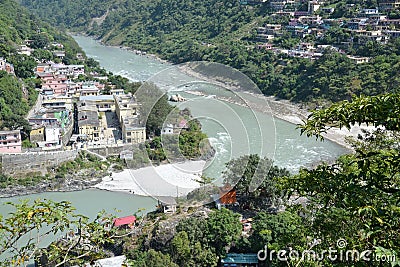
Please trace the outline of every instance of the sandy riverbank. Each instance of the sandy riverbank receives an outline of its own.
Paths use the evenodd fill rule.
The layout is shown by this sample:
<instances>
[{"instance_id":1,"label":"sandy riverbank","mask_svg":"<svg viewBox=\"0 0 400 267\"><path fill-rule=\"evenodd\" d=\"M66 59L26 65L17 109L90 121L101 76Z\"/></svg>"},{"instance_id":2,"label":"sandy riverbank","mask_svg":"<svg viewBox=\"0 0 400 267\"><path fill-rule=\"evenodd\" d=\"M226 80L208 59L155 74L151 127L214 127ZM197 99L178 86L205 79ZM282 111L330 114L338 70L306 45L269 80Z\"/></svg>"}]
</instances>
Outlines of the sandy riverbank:
<instances>
[{"instance_id":1,"label":"sandy riverbank","mask_svg":"<svg viewBox=\"0 0 400 267\"><path fill-rule=\"evenodd\" d=\"M99 189L118 192L122 192L144 196L168 196L177 197L186 196L189 192L201 186L197 181L201 175L206 162L204 161L189 161L182 163L177 163L146 167L135 170L127 169L119 173L113 173L111 177L110 176L104 177L102 182L92 187Z\"/></svg>"}]
</instances>

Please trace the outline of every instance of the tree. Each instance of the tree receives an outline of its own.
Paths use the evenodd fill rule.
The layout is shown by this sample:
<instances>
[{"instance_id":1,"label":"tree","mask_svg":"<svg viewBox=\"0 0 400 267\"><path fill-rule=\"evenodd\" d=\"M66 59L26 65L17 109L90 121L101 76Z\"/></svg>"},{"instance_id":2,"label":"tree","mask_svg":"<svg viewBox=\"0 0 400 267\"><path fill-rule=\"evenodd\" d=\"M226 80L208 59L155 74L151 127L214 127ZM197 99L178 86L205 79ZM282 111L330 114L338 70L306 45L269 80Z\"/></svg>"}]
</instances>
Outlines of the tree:
<instances>
[{"instance_id":1,"label":"tree","mask_svg":"<svg viewBox=\"0 0 400 267\"><path fill-rule=\"evenodd\" d=\"M253 228L254 234L249 237L253 251L258 251L262 249L267 245L268 249L277 251L291 247L294 249L299 249L307 242L306 237L307 231L302 218L294 212L289 211L285 211L277 214L270 214L263 212L258 213L254 219Z\"/></svg>"},{"instance_id":2,"label":"tree","mask_svg":"<svg viewBox=\"0 0 400 267\"><path fill-rule=\"evenodd\" d=\"M261 209L276 203L279 199L280 195L275 181L277 177L289 176L289 172L285 169L274 166L272 161L266 158L262 159L257 155L250 155L246 156L243 156L238 159L234 159L229 162L223 175L224 179L224 182L233 185L239 194L245 196L241 201L241 205Z\"/></svg>"},{"instance_id":3,"label":"tree","mask_svg":"<svg viewBox=\"0 0 400 267\"><path fill-rule=\"evenodd\" d=\"M45 62L49 61L53 59L53 55L49 50L41 49L36 49L32 54L33 57L40 61Z\"/></svg>"},{"instance_id":4,"label":"tree","mask_svg":"<svg viewBox=\"0 0 400 267\"><path fill-rule=\"evenodd\" d=\"M322 134L334 127L351 129L352 125L364 123L377 127L382 126L389 130L396 131L400 130L400 121L399 117L400 111L400 94L385 94L381 95L368 97L356 97L351 101L345 101L334 104L329 108L316 111L310 114L305 124L299 127L303 135L304 132L308 137L313 135L323 139Z\"/></svg>"},{"instance_id":5,"label":"tree","mask_svg":"<svg viewBox=\"0 0 400 267\"><path fill-rule=\"evenodd\" d=\"M179 266L183 266L191 257L190 241L189 241L187 233L184 231L182 231L176 234L171 242L171 254L173 259Z\"/></svg>"},{"instance_id":6,"label":"tree","mask_svg":"<svg viewBox=\"0 0 400 267\"><path fill-rule=\"evenodd\" d=\"M14 65L16 77L17 76L24 79L26 78L30 78L35 75L34 74L34 70L37 64L33 57L24 55L22 55L16 54L18 55L14 55L10 58L10 62Z\"/></svg>"},{"instance_id":7,"label":"tree","mask_svg":"<svg viewBox=\"0 0 400 267\"><path fill-rule=\"evenodd\" d=\"M40 33L33 35L31 38L32 42L31 44L31 48L36 49L43 49L47 47L50 41L48 36L47 33Z\"/></svg>"},{"instance_id":8,"label":"tree","mask_svg":"<svg viewBox=\"0 0 400 267\"><path fill-rule=\"evenodd\" d=\"M307 207L307 212L313 216L312 227L315 236L322 239L324 246L329 246L341 238L348 242L347 249L357 248L359 251L370 250L376 253L387 252L387 256L397 255L400 250L400 211L399 206L400 190L399 119L399 94L387 94L371 97L357 97L352 102L346 101L335 104L329 108L313 112L305 124L300 127L303 133L319 137L331 127L349 128L356 123L366 123L379 127L384 127L385 131L377 129L360 137L352 143L355 154L341 156L334 164L322 164L311 170L302 169L298 175L284 179L288 191L295 195L307 197L310 202Z\"/></svg>"},{"instance_id":9,"label":"tree","mask_svg":"<svg viewBox=\"0 0 400 267\"><path fill-rule=\"evenodd\" d=\"M174 267L180 267L172 261L169 255L166 255L160 252L150 249L151 250L144 252L138 251L137 250L135 254L135 259L130 261L131 265L137 267L163 267L167 266Z\"/></svg>"},{"instance_id":10,"label":"tree","mask_svg":"<svg viewBox=\"0 0 400 267\"><path fill-rule=\"evenodd\" d=\"M66 264L81 264L82 262L95 260L103 257L103 246L107 243L112 243L115 236L115 231L106 227L112 224L112 217L104 216L104 213L99 213L95 220L90 222L87 217L74 213L75 209L67 201L55 202L48 200L36 200L31 204L27 200L17 204L9 203L15 210L7 216L0 215L0 254L2 257L2 262L0 266L18 266L23 265L33 258L44 261L53 266L60 266ZM40 249L41 243L44 238L48 236L56 236L65 231L72 231L68 234L73 234L71 239L64 239L52 244L46 249Z\"/></svg>"},{"instance_id":11,"label":"tree","mask_svg":"<svg viewBox=\"0 0 400 267\"><path fill-rule=\"evenodd\" d=\"M144 83L138 90L135 95L137 99L141 104L140 108L141 116L143 123L146 123L146 131L148 136L161 135L161 129L165 122L167 117L174 108L168 102L168 96L161 91L155 84L151 83Z\"/></svg>"},{"instance_id":12,"label":"tree","mask_svg":"<svg viewBox=\"0 0 400 267\"><path fill-rule=\"evenodd\" d=\"M215 253L219 258L224 257L231 246L235 242L239 239L241 232L242 226L239 220L239 215L227 209L223 208L223 209L211 212L207 221L207 226L206 237L208 241L210 246L215 249Z\"/></svg>"}]
</instances>

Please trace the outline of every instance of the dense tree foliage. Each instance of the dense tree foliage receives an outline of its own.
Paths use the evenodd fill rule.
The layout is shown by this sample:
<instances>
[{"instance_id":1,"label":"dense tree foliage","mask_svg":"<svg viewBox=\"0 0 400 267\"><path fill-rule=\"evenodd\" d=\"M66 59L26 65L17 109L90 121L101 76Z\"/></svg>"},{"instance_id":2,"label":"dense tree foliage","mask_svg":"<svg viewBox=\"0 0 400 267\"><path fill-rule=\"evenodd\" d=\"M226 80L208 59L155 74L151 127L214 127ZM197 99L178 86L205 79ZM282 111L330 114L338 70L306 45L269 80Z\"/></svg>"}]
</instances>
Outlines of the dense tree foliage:
<instances>
[{"instance_id":1,"label":"dense tree foliage","mask_svg":"<svg viewBox=\"0 0 400 267\"><path fill-rule=\"evenodd\" d=\"M179 264L179 266L216 266L218 257L220 258L225 256L230 247L239 239L241 231L241 226L238 215L227 209L223 209L219 211L213 211L207 219L201 218L191 218L181 221L177 227L177 233L171 242L170 247L168 252L173 256L175 262Z\"/></svg>"},{"instance_id":2,"label":"dense tree foliage","mask_svg":"<svg viewBox=\"0 0 400 267\"><path fill-rule=\"evenodd\" d=\"M227 168L223 175L225 183L231 184L236 190L239 196L241 196L239 202L242 207L246 207L247 209L264 210L276 204L280 201L280 194L277 188L276 179L279 177L289 176L289 172L285 169L274 166L272 161L266 158L261 158L257 155L249 155L247 156L243 156L237 159L234 159L227 163Z\"/></svg>"},{"instance_id":3,"label":"dense tree foliage","mask_svg":"<svg viewBox=\"0 0 400 267\"><path fill-rule=\"evenodd\" d=\"M370 250L377 254L384 252L388 255L397 255L400 250L399 229L400 216L399 209L400 190L399 147L399 129L398 94L390 94L371 97L362 97L336 104L327 109L313 112L304 126L301 126L302 130L309 135L313 134L319 137L326 129L335 126L348 128L355 123L368 123L377 127L374 131L365 133L352 143L356 153L342 156L332 165L323 164L312 170L301 170L299 174L287 179L287 190L306 197L310 200L307 210L313 218L312 228L325 245L331 244L340 238L346 239L348 246L362 250Z\"/></svg>"},{"instance_id":4,"label":"dense tree foliage","mask_svg":"<svg viewBox=\"0 0 400 267\"><path fill-rule=\"evenodd\" d=\"M166 266L175 267L179 267L179 265L175 264L171 259L171 257L160 252L152 249L148 250L150 251L141 252L143 251L135 251L134 258L129 262L133 265L131 266L144 267L162 267Z\"/></svg>"},{"instance_id":5,"label":"dense tree foliage","mask_svg":"<svg viewBox=\"0 0 400 267\"><path fill-rule=\"evenodd\" d=\"M36 259L46 266L60 266L78 264L98 259L104 257L103 245L107 243L112 243L116 235L115 229L110 229L106 227L112 223L112 217L107 216L103 213L99 213L95 220L91 221L86 217L76 214L74 208L67 202L55 202L48 200L37 200L32 203L25 201L18 204L13 204L9 203L13 208L13 213L8 215L0 216L0 254L2 258L1 266L26 266L29 260ZM51 245L46 249L41 249L43 239L49 236L54 237L66 231L74 231L67 233L72 237L69 239L64 239Z\"/></svg>"},{"instance_id":6,"label":"dense tree foliage","mask_svg":"<svg viewBox=\"0 0 400 267\"><path fill-rule=\"evenodd\" d=\"M23 85L13 76L8 74L5 72L0 72L0 129L17 129L23 127L25 131L29 130L28 122L24 119L24 115L28 112L30 105L33 105L35 103L37 95L33 88L29 88L29 94L33 96L28 99L23 93L22 89Z\"/></svg>"}]
</instances>

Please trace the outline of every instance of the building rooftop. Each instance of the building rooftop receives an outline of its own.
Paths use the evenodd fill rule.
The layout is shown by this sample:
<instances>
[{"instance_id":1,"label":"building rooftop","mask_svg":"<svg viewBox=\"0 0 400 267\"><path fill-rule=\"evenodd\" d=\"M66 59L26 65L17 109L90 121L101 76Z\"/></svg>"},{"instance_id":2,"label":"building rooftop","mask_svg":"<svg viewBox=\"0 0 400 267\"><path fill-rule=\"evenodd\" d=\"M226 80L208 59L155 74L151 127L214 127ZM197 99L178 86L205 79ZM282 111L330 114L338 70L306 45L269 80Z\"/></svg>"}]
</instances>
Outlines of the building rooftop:
<instances>
[{"instance_id":1,"label":"building rooftop","mask_svg":"<svg viewBox=\"0 0 400 267\"><path fill-rule=\"evenodd\" d=\"M222 258L221 263L244 264L256 264L259 262L257 254L243 254L229 253L223 260Z\"/></svg>"},{"instance_id":2,"label":"building rooftop","mask_svg":"<svg viewBox=\"0 0 400 267\"><path fill-rule=\"evenodd\" d=\"M18 130L14 130L10 131L0 131L1 136L2 135L6 134L6 135L10 134L14 134L19 135L20 133L20 131Z\"/></svg>"},{"instance_id":3,"label":"building rooftop","mask_svg":"<svg viewBox=\"0 0 400 267\"><path fill-rule=\"evenodd\" d=\"M86 125L97 126L97 127L100 126L100 120L99 122L98 112L95 110L87 110L83 111L79 111L78 116L78 127Z\"/></svg>"},{"instance_id":4,"label":"building rooftop","mask_svg":"<svg viewBox=\"0 0 400 267\"><path fill-rule=\"evenodd\" d=\"M137 116L133 117L124 117L123 120L124 126L126 130L133 130L145 128L142 126L144 125L140 125L139 117Z\"/></svg>"},{"instance_id":5,"label":"building rooftop","mask_svg":"<svg viewBox=\"0 0 400 267\"><path fill-rule=\"evenodd\" d=\"M114 97L111 95L100 95L96 96L80 96L80 101L114 101Z\"/></svg>"},{"instance_id":6,"label":"building rooftop","mask_svg":"<svg viewBox=\"0 0 400 267\"><path fill-rule=\"evenodd\" d=\"M114 227L115 226L122 226L131 224L135 223L136 219L136 217L134 216L127 216L125 217L117 218L113 220Z\"/></svg>"},{"instance_id":7,"label":"building rooftop","mask_svg":"<svg viewBox=\"0 0 400 267\"><path fill-rule=\"evenodd\" d=\"M177 203L174 197L168 196L161 196L157 197L158 200L161 204L176 205Z\"/></svg>"}]
</instances>

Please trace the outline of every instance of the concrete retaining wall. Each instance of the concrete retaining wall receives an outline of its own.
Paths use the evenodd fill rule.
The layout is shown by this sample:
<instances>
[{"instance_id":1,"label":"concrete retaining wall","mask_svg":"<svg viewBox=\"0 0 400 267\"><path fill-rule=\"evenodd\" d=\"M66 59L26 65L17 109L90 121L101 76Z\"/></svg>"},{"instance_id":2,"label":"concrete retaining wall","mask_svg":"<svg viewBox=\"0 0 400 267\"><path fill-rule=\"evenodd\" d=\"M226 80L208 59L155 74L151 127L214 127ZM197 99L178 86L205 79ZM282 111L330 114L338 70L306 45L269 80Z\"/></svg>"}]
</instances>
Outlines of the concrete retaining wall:
<instances>
[{"instance_id":1,"label":"concrete retaining wall","mask_svg":"<svg viewBox=\"0 0 400 267\"><path fill-rule=\"evenodd\" d=\"M93 152L101 155L105 157L112 156L120 155L121 152L125 150L132 150L132 146L126 145L117 145L113 146L109 146L89 147L87 149Z\"/></svg>"},{"instance_id":2,"label":"concrete retaining wall","mask_svg":"<svg viewBox=\"0 0 400 267\"><path fill-rule=\"evenodd\" d=\"M48 152L32 152L17 154L0 154L1 164L1 173L8 175L18 175L26 173L35 172L47 173L47 168L57 166L62 163L67 161L74 160L78 155L78 150L70 150L72 151Z\"/></svg>"},{"instance_id":3,"label":"concrete retaining wall","mask_svg":"<svg viewBox=\"0 0 400 267\"><path fill-rule=\"evenodd\" d=\"M66 146L71 138L71 137L73 133L73 121L69 126L68 130L67 128L63 136L62 137L62 144Z\"/></svg>"}]
</instances>

